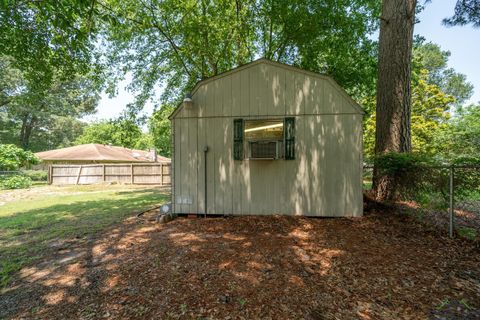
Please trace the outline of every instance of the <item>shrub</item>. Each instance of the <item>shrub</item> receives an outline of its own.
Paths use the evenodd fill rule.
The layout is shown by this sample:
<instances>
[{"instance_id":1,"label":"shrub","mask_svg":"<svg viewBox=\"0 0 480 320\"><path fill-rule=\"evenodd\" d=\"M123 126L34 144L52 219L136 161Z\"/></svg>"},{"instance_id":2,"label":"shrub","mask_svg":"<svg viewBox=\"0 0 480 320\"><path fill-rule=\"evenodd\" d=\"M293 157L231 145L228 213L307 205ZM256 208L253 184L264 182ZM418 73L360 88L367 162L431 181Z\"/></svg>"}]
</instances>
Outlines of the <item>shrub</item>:
<instances>
[{"instance_id":1,"label":"shrub","mask_svg":"<svg viewBox=\"0 0 480 320\"><path fill-rule=\"evenodd\" d=\"M48 173L47 171L37 170L25 170L21 172L28 177L33 181L47 181L48 179Z\"/></svg>"},{"instance_id":2,"label":"shrub","mask_svg":"<svg viewBox=\"0 0 480 320\"><path fill-rule=\"evenodd\" d=\"M449 166L435 159L420 154L410 153L388 153L375 158L376 171L379 170L379 174L391 176L395 182L395 188L397 192L397 198L404 200L414 200L422 204L439 208L447 206L449 197L449 178L450 170ZM459 166L454 172L454 187L455 197L462 198L469 198L471 193L476 193L480 192L480 169L470 168L462 168L461 165L478 165L480 162L476 159L469 159L463 158L453 162L453 166Z\"/></svg>"},{"instance_id":3,"label":"shrub","mask_svg":"<svg viewBox=\"0 0 480 320\"><path fill-rule=\"evenodd\" d=\"M415 201L423 206L436 207L445 207L448 203L448 169L443 169L439 167L440 163L422 154L408 153L388 153L374 158L376 168L380 175L386 175L392 177L395 184L395 198L402 200L411 200Z\"/></svg>"},{"instance_id":4,"label":"shrub","mask_svg":"<svg viewBox=\"0 0 480 320\"><path fill-rule=\"evenodd\" d=\"M32 181L29 177L20 175L13 175L2 179L0 182L1 187L5 189L21 189L30 187L32 185Z\"/></svg>"},{"instance_id":5,"label":"shrub","mask_svg":"<svg viewBox=\"0 0 480 320\"><path fill-rule=\"evenodd\" d=\"M39 160L32 152L24 150L12 144L0 144L0 170L16 170L22 167L27 166L31 164L38 164Z\"/></svg>"}]
</instances>

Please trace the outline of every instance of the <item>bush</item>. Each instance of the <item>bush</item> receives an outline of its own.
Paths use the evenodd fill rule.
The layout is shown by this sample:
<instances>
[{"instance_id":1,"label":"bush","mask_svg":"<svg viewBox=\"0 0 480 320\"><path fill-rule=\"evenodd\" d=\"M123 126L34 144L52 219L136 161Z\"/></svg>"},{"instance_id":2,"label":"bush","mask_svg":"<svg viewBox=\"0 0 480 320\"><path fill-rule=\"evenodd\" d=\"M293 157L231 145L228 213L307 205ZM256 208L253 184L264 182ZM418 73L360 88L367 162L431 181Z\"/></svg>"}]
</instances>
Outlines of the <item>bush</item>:
<instances>
[{"instance_id":1,"label":"bush","mask_svg":"<svg viewBox=\"0 0 480 320\"><path fill-rule=\"evenodd\" d=\"M39 163L39 159L30 151L26 151L12 144L0 144L0 170L17 170L22 167L30 165Z\"/></svg>"},{"instance_id":2,"label":"bush","mask_svg":"<svg viewBox=\"0 0 480 320\"><path fill-rule=\"evenodd\" d=\"M9 176L5 178L3 178L0 182L0 186L4 189L22 189L30 187L32 184L32 179L26 176L18 175L12 175L14 176Z\"/></svg>"},{"instance_id":3,"label":"bush","mask_svg":"<svg viewBox=\"0 0 480 320\"><path fill-rule=\"evenodd\" d=\"M439 168L440 164L433 159L421 154L407 153L392 153L394 152L375 157L375 165L380 175L386 175L392 177L395 184L396 198L402 200L413 200L423 204L430 202L435 198L437 203L439 198L441 201L445 206L448 195L448 169Z\"/></svg>"},{"instance_id":4,"label":"bush","mask_svg":"<svg viewBox=\"0 0 480 320\"><path fill-rule=\"evenodd\" d=\"M450 170L449 166L439 161L420 154L404 153L388 153L375 158L376 171L377 169L380 175L387 175L393 178L398 199L416 201L420 204L438 208L447 206L449 197L449 178ZM480 193L480 169L461 167L467 165L479 165L478 159L471 159L461 158L451 164L459 167L454 170L454 190L456 198L470 198L472 193Z\"/></svg>"},{"instance_id":5,"label":"bush","mask_svg":"<svg viewBox=\"0 0 480 320\"><path fill-rule=\"evenodd\" d=\"M33 181L47 181L48 179L48 173L47 171L37 170L25 170L21 172L28 177Z\"/></svg>"}]
</instances>

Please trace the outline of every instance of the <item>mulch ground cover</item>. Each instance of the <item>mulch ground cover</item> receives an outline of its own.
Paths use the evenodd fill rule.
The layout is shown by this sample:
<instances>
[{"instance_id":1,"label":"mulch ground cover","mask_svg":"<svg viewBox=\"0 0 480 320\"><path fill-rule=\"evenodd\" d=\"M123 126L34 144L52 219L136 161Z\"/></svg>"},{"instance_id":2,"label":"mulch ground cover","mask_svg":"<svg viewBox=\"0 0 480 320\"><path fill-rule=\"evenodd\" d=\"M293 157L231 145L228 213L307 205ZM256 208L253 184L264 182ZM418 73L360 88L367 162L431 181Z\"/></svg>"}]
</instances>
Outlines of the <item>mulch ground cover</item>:
<instances>
[{"instance_id":1,"label":"mulch ground cover","mask_svg":"<svg viewBox=\"0 0 480 320\"><path fill-rule=\"evenodd\" d=\"M480 319L480 250L477 242L446 238L443 233L427 228L409 215L397 214L390 209L366 205L366 217L328 219L274 216L262 217L198 218L194 219L178 218L166 224L156 224L148 213L141 219L133 217L109 231L90 238L73 239L42 262L24 269L0 296L0 318L77 319L364 319Z\"/></svg>"}]
</instances>

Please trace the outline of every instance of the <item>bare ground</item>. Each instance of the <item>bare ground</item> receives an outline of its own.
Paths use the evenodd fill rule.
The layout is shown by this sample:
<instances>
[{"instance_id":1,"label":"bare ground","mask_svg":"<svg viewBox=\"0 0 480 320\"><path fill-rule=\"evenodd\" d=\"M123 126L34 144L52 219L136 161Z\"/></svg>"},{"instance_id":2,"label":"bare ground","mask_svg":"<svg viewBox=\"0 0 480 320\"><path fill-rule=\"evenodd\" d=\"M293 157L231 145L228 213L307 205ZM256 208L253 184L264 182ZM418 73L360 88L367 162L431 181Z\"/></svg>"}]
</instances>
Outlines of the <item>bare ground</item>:
<instances>
[{"instance_id":1,"label":"bare ground","mask_svg":"<svg viewBox=\"0 0 480 320\"><path fill-rule=\"evenodd\" d=\"M117 318L124 319L417 319L480 319L480 251L477 243L458 239L451 240L429 230L409 216L374 212L357 219L322 219L287 217L248 217L193 219L180 218L164 225L155 224L152 220L132 218L93 238L72 240L59 246L54 254L40 263L23 269L18 277L0 296L0 318L81 319Z\"/></svg>"}]
</instances>

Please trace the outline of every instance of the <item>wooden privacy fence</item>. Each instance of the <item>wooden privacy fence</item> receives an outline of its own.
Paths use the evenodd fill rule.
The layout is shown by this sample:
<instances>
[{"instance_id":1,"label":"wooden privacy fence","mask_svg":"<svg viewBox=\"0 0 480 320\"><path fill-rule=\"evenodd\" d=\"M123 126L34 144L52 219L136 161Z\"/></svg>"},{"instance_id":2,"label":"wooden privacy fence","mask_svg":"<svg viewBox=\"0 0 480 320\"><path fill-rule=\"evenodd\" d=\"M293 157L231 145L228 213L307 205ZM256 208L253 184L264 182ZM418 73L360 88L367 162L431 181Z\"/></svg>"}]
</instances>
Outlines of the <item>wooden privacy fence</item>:
<instances>
[{"instance_id":1,"label":"wooden privacy fence","mask_svg":"<svg viewBox=\"0 0 480 320\"><path fill-rule=\"evenodd\" d=\"M91 184L109 182L115 182L129 184L146 184L171 185L171 163L158 163L148 164L144 163L132 164L128 163L126 164L100 164L78 165L50 165L48 173L48 180L49 184L63 185L80 184Z\"/></svg>"}]
</instances>

